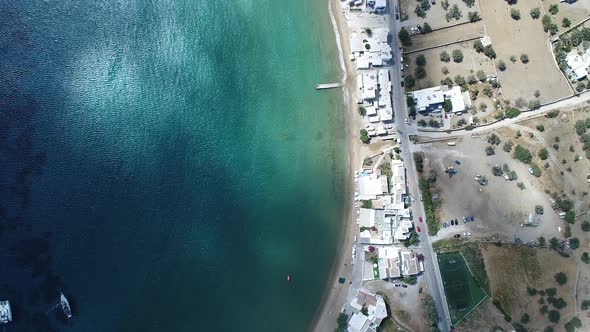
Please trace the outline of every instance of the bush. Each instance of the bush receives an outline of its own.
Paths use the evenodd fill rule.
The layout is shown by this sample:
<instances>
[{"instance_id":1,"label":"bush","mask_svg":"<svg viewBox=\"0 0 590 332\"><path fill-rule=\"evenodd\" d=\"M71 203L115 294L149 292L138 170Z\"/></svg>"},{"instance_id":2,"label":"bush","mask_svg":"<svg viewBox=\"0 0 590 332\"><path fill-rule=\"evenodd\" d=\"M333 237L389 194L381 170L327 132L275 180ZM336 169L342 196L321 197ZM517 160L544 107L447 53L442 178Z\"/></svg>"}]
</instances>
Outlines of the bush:
<instances>
[{"instance_id":1,"label":"bush","mask_svg":"<svg viewBox=\"0 0 590 332\"><path fill-rule=\"evenodd\" d=\"M518 108L514 108L514 107L505 111L505 116L509 118L513 118L518 116L520 114L520 110Z\"/></svg>"},{"instance_id":2,"label":"bush","mask_svg":"<svg viewBox=\"0 0 590 332\"><path fill-rule=\"evenodd\" d=\"M582 310L586 310L590 309L590 300L583 300L581 304L581 308Z\"/></svg>"},{"instance_id":3,"label":"bush","mask_svg":"<svg viewBox=\"0 0 590 332\"><path fill-rule=\"evenodd\" d=\"M473 46L476 51L476 52L480 53L484 51L484 46L481 40L479 39L478 39L474 42Z\"/></svg>"},{"instance_id":4,"label":"bush","mask_svg":"<svg viewBox=\"0 0 590 332\"><path fill-rule=\"evenodd\" d=\"M445 99L443 104L443 108L445 112L451 112L453 107L451 100Z\"/></svg>"},{"instance_id":5,"label":"bush","mask_svg":"<svg viewBox=\"0 0 590 332\"><path fill-rule=\"evenodd\" d=\"M514 8L511 8L510 13L510 15L513 19L518 20L520 19L520 11Z\"/></svg>"},{"instance_id":6,"label":"bush","mask_svg":"<svg viewBox=\"0 0 590 332\"><path fill-rule=\"evenodd\" d=\"M447 11L446 16L447 21L449 21L454 18L454 19L459 20L461 17L461 12L456 3L455 5L451 6L449 10Z\"/></svg>"},{"instance_id":7,"label":"bush","mask_svg":"<svg viewBox=\"0 0 590 332\"><path fill-rule=\"evenodd\" d=\"M424 67L419 66L415 68L415 72L414 72L417 79L422 79L426 77L427 75L426 71Z\"/></svg>"},{"instance_id":8,"label":"bush","mask_svg":"<svg viewBox=\"0 0 590 332\"><path fill-rule=\"evenodd\" d=\"M544 209L542 205L536 205L535 208L535 213L539 215L543 215L544 213Z\"/></svg>"},{"instance_id":9,"label":"bush","mask_svg":"<svg viewBox=\"0 0 590 332\"><path fill-rule=\"evenodd\" d=\"M541 132L545 131L543 130L545 129L543 124L539 124L536 126L537 130L539 130Z\"/></svg>"},{"instance_id":10,"label":"bush","mask_svg":"<svg viewBox=\"0 0 590 332\"><path fill-rule=\"evenodd\" d=\"M536 99L529 101L528 109L529 108L531 110L539 109L541 105L540 101L537 99Z\"/></svg>"},{"instance_id":11,"label":"bush","mask_svg":"<svg viewBox=\"0 0 590 332\"><path fill-rule=\"evenodd\" d=\"M489 147L486 147L485 151L487 156L494 155L495 153L495 151L493 147L491 146L487 146Z\"/></svg>"},{"instance_id":12,"label":"bush","mask_svg":"<svg viewBox=\"0 0 590 332\"><path fill-rule=\"evenodd\" d=\"M536 177L540 177L542 173L542 172L540 168L536 163L533 162L531 163L532 175Z\"/></svg>"},{"instance_id":13,"label":"bush","mask_svg":"<svg viewBox=\"0 0 590 332\"><path fill-rule=\"evenodd\" d=\"M530 12L531 17L534 19L538 19L540 16L541 12L539 7L534 7Z\"/></svg>"},{"instance_id":14,"label":"bush","mask_svg":"<svg viewBox=\"0 0 590 332\"><path fill-rule=\"evenodd\" d=\"M545 117L550 118L554 118L558 116L560 112L559 110L552 110L554 111L550 111L545 114Z\"/></svg>"},{"instance_id":15,"label":"bush","mask_svg":"<svg viewBox=\"0 0 590 332\"><path fill-rule=\"evenodd\" d=\"M554 287L550 288L549 288L545 290L545 291L547 295L547 296L552 297L556 296L557 292L557 289Z\"/></svg>"},{"instance_id":16,"label":"bush","mask_svg":"<svg viewBox=\"0 0 590 332\"><path fill-rule=\"evenodd\" d=\"M521 62L526 64L527 63L529 62L529 58L527 54L521 54L520 58Z\"/></svg>"},{"instance_id":17,"label":"bush","mask_svg":"<svg viewBox=\"0 0 590 332\"><path fill-rule=\"evenodd\" d=\"M416 64L419 66L425 66L426 64L426 59L424 55L422 54L421 54L417 56L416 60Z\"/></svg>"},{"instance_id":18,"label":"bush","mask_svg":"<svg viewBox=\"0 0 590 332\"><path fill-rule=\"evenodd\" d=\"M366 115L366 110L363 106L359 106L358 109L358 111L359 115L364 116Z\"/></svg>"},{"instance_id":19,"label":"bush","mask_svg":"<svg viewBox=\"0 0 590 332\"><path fill-rule=\"evenodd\" d=\"M574 224L575 222L575 212L570 210L565 213L565 221L569 223L570 224Z\"/></svg>"},{"instance_id":20,"label":"bush","mask_svg":"<svg viewBox=\"0 0 590 332\"><path fill-rule=\"evenodd\" d=\"M521 317L520 322L523 324L527 324L530 320L530 315L528 313L524 313Z\"/></svg>"},{"instance_id":21,"label":"bush","mask_svg":"<svg viewBox=\"0 0 590 332\"><path fill-rule=\"evenodd\" d=\"M496 57L496 53L492 46L493 45L488 45L484 47L484 54L488 57L492 59L495 59Z\"/></svg>"},{"instance_id":22,"label":"bush","mask_svg":"<svg viewBox=\"0 0 590 332\"><path fill-rule=\"evenodd\" d=\"M441 85L443 85L452 86L453 84L453 80L449 77L444 78L446 79L441 80Z\"/></svg>"},{"instance_id":23,"label":"bush","mask_svg":"<svg viewBox=\"0 0 590 332\"><path fill-rule=\"evenodd\" d=\"M425 22L422 27L421 33L424 34L426 34L432 32L432 29L430 25L426 22Z\"/></svg>"},{"instance_id":24,"label":"bush","mask_svg":"<svg viewBox=\"0 0 590 332\"><path fill-rule=\"evenodd\" d=\"M577 134L581 136L582 135L586 133L587 126L586 128L586 126L585 121L579 120L575 122L575 130Z\"/></svg>"},{"instance_id":25,"label":"bush","mask_svg":"<svg viewBox=\"0 0 590 332\"><path fill-rule=\"evenodd\" d=\"M370 136L369 138L367 130L363 129L361 129L360 132L360 138L362 142L366 144L370 142Z\"/></svg>"},{"instance_id":26,"label":"bush","mask_svg":"<svg viewBox=\"0 0 590 332\"><path fill-rule=\"evenodd\" d=\"M532 155L530 151L527 149L519 145L518 144L515 148L514 154L514 158L524 163L530 163L532 159Z\"/></svg>"},{"instance_id":27,"label":"bush","mask_svg":"<svg viewBox=\"0 0 590 332\"><path fill-rule=\"evenodd\" d=\"M449 62L450 60L450 56L447 51L444 51L440 53L440 60L443 62Z\"/></svg>"},{"instance_id":28,"label":"bush","mask_svg":"<svg viewBox=\"0 0 590 332\"><path fill-rule=\"evenodd\" d=\"M560 297L552 301L552 305L558 310L566 307L567 305L567 304L564 299Z\"/></svg>"},{"instance_id":29,"label":"bush","mask_svg":"<svg viewBox=\"0 0 590 332\"><path fill-rule=\"evenodd\" d=\"M459 63L463 61L464 57L462 50L456 49L452 51L452 57L454 62Z\"/></svg>"},{"instance_id":30,"label":"bush","mask_svg":"<svg viewBox=\"0 0 590 332\"><path fill-rule=\"evenodd\" d=\"M541 148L538 152L538 157L542 160L546 160L548 157L548 150L545 148Z\"/></svg>"},{"instance_id":31,"label":"bush","mask_svg":"<svg viewBox=\"0 0 590 332\"><path fill-rule=\"evenodd\" d=\"M539 310L542 315L545 315L548 311L548 307L547 305L543 305Z\"/></svg>"},{"instance_id":32,"label":"bush","mask_svg":"<svg viewBox=\"0 0 590 332\"><path fill-rule=\"evenodd\" d=\"M535 296L538 292L536 288L527 287L527 291L528 295L533 296Z\"/></svg>"},{"instance_id":33,"label":"bush","mask_svg":"<svg viewBox=\"0 0 590 332\"><path fill-rule=\"evenodd\" d=\"M567 278L566 274L562 272L559 272L555 274L554 277L556 281L559 285L563 285L567 282Z\"/></svg>"},{"instance_id":34,"label":"bush","mask_svg":"<svg viewBox=\"0 0 590 332\"><path fill-rule=\"evenodd\" d=\"M559 11L558 5L557 4L554 4L550 5L548 10L552 15L556 15Z\"/></svg>"},{"instance_id":35,"label":"bush","mask_svg":"<svg viewBox=\"0 0 590 332\"><path fill-rule=\"evenodd\" d=\"M552 310L550 311L549 312L549 321L553 323L555 323L559 322L560 318L560 313L556 310Z\"/></svg>"},{"instance_id":36,"label":"bush","mask_svg":"<svg viewBox=\"0 0 590 332\"><path fill-rule=\"evenodd\" d=\"M510 152L512 151L513 143L511 140L507 141L503 146L503 150L506 152Z\"/></svg>"},{"instance_id":37,"label":"bush","mask_svg":"<svg viewBox=\"0 0 590 332\"><path fill-rule=\"evenodd\" d=\"M481 17L480 17L478 12L476 11L474 12L468 12L468 18L470 22L475 22L481 20Z\"/></svg>"},{"instance_id":38,"label":"bush","mask_svg":"<svg viewBox=\"0 0 590 332\"><path fill-rule=\"evenodd\" d=\"M580 245L580 242L578 238L570 238L569 240L569 244L572 249L578 249Z\"/></svg>"},{"instance_id":39,"label":"bush","mask_svg":"<svg viewBox=\"0 0 590 332\"><path fill-rule=\"evenodd\" d=\"M497 66L500 71L505 71L507 67L506 68L506 63L502 60L499 61Z\"/></svg>"},{"instance_id":40,"label":"bush","mask_svg":"<svg viewBox=\"0 0 590 332\"><path fill-rule=\"evenodd\" d=\"M456 75L454 79L455 84L457 84L457 85L461 86L465 84L466 84L465 78L464 77L460 75Z\"/></svg>"},{"instance_id":41,"label":"bush","mask_svg":"<svg viewBox=\"0 0 590 332\"><path fill-rule=\"evenodd\" d=\"M585 84L581 82L579 82L576 86L575 88L577 92L581 92L585 90L586 88Z\"/></svg>"},{"instance_id":42,"label":"bush","mask_svg":"<svg viewBox=\"0 0 590 332\"><path fill-rule=\"evenodd\" d=\"M564 17L562 21L562 26L566 28L567 28L571 26L571 22L569 18L565 17Z\"/></svg>"},{"instance_id":43,"label":"bush","mask_svg":"<svg viewBox=\"0 0 590 332\"><path fill-rule=\"evenodd\" d=\"M408 74L404 78L404 84L406 88L411 89L415 86L415 80L413 76Z\"/></svg>"},{"instance_id":44,"label":"bush","mask_svg":"<svg viewBox=\"0 0 590 332\"><path fill-rule=\"evenodd\" d=\"M570 321L565 324L566 331L569 332L575 332L577 328L581 328L582 324L581 320L576 316L577 317L573 317Z\"/></svg>"},{"instance_id":45,"label":"bush","mask_svg":"<svg viewBox=\"0 0 590 332\"><path fill-rule=\"evenodd\" d=\"M401 42L404 46L408 46L411 45L411 38L409 33L407 29L403 28L401 28L398 34L398 36Z\"/></svg>"},{"instance_id":46,"label":"bush","mask_svg":"<svg viewBox=\"0 0 590 332\"><path fill-rule=\"evenodd\" d=\"M590 231L590 222L586 221L584 221L581 225L581 229L586 232Z\"/></svg>"}]
</instances>

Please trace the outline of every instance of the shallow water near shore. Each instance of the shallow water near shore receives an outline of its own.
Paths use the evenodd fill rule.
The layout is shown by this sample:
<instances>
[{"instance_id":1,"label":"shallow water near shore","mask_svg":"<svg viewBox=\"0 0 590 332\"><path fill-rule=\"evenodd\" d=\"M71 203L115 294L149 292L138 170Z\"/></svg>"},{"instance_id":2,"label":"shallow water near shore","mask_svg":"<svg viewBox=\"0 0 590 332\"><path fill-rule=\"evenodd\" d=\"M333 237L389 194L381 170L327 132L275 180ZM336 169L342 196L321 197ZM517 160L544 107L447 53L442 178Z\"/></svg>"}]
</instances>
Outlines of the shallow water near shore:
<instances>
[{"instance_id":1,"label":"shallow water near shore","mask_svg":"<svg viewBox=\"0 0 590 332\"><path fill-rule=\"evenodd\" d=\"M10 299L14 309L13 331L304 331L309 327L324 291L341 233L347 165L345 111L341 90L314 91L315 83L339 82L341 74L327 2L311 0L293 1L108 1L8 1L0 3L0 67L4 76L0 83L0 159L2 163L0 249L2 253L0 299ZM70 298L75 317L65 323L53 307L60 290Z\"/></svg>"}]
</instances>

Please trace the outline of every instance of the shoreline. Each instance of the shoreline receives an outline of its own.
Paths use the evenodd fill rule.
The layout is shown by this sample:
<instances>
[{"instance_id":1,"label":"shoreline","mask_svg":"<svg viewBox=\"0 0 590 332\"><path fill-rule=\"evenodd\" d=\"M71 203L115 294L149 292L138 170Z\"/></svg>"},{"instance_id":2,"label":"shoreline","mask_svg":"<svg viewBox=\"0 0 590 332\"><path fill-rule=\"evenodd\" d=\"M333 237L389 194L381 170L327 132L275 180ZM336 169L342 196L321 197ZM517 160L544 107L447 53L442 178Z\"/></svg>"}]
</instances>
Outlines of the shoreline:
<instances>
[{"instance_id":1,"label":"shoreline","mask_svg":"<svg viewBox=\"0 0 590 332\"><path fill-rule=\"evenodd\" d=\"M312 322L310 330L319 332L326 331L333 331L336 325L337 318L347 300L349 289L349 284L352 274L351 253L355 228L353 228L354 204L353 194L354 190L353 171L361 166L359 158L361 145L359 137L360 120L355 111L353 96L350 89L356 87L356 77L352 73L351 62L346 60L344 56L350 48L347 27L341 12L339 0L328 0L329 13L339 53L339 60L342 71L343 96L347 113L345 117L348 143L348 159L347 176L345 186L345 199L343 219L344 223L339 237L336 256L332 264L322 299ZM347 281L343 284L338 284L338 277L345 277Z\"/></svg>"}]
</instances>

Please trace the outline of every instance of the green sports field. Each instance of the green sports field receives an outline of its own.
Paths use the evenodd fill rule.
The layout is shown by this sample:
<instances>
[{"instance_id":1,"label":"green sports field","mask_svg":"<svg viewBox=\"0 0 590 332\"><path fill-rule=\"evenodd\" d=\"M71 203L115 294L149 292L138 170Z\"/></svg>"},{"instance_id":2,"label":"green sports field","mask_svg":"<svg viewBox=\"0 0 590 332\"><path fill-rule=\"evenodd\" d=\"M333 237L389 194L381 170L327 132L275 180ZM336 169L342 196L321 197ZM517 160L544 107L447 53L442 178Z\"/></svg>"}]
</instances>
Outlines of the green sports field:
<instances>
[{"instance_id":1,"label":"green sports field","mask_svg":"<svg viewBox=\"0 0 590 332\"><path fill-rule=\"evenodd\" d=\"M460 252L453 252L449 253L438 254L438 261L443 281L445 292L450 310L451 320L454 325L460 321L470 312L486 297L486 293L476 284L475 280L470 272L466 262Z\"/></svg>"}]
</instances>

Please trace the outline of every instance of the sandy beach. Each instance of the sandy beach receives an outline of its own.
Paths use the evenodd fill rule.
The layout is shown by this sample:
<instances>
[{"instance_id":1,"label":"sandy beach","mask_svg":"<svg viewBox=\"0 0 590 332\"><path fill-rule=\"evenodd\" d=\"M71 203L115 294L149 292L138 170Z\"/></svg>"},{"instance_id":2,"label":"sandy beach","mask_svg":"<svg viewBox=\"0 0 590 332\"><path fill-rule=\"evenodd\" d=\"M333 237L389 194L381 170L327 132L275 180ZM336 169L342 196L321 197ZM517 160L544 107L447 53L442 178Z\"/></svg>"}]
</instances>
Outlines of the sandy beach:
<instances>
[{"instance_id":1,"label":"sandy beach","mask_svg":"<svg viewBox=\"0 0 590 332\"><path fill-rule=\"evenodd\" d=\"M354 99L356 83L355 71L350 60L344 54L350 54L349 29L341 12L339 0L328 0L333 24L340 40L341 52L340 56L346 71L345 75L346 103L347 107L346 126L348 133L349 176L347 180L346 191L346 205L338 252L320 305L311 327L313 331L333 331L336 326L336 320L347 298L352 273L351 256L351 250L356 230L352 219L354 215L353 183L353 170L360 168L362 162L361 153L362 144L359 137L359 132L362 127L362 120L356 112L356 103ZM346 284L338 284L338 277L346 278Z\"/></svg>"}]
</instances>

